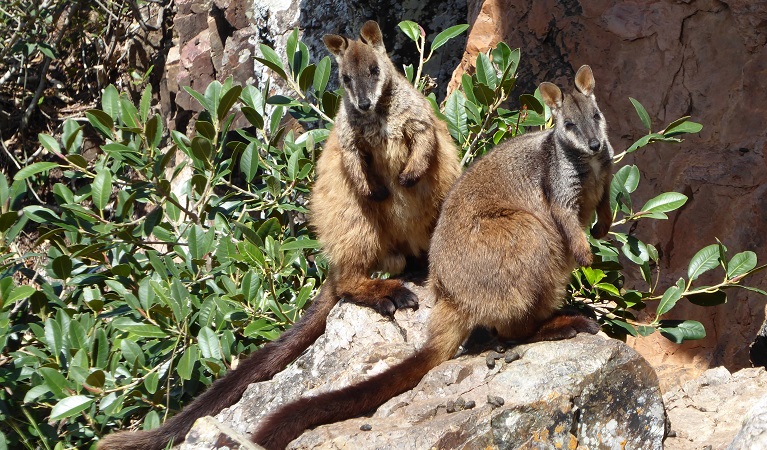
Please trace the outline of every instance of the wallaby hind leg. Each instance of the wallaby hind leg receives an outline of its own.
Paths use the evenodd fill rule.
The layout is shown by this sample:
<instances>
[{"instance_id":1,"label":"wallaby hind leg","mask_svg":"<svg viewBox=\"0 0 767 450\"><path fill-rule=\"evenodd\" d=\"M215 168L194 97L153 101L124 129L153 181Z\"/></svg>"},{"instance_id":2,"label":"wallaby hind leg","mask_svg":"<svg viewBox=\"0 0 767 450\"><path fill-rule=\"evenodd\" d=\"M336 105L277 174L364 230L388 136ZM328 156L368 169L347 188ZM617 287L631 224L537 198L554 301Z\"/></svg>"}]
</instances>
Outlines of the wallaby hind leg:
<instances>
[{"instance_id":1,"label":"wallaby hind leg","mask_svg":"<svg viewBox=\"0 0 767 450\"><path fill-rule=\"evenodd\" d=\"M373 279L360 275L355 277L341 276L335 285L337 295L349 301L372 308L381 314L387 316L392 316L397 309L408 308L418 309L418 300L416 295L404 286L403 282L398 279Z\"/></svg>"},{"instance_id":2,"label":"wallaby hind leg","mask_svg":"<svg viewBox=\"0 0 767 450\"><path fill-rule=\"evenodd\" d=\"M594 334L600 331L600 326L596 321L588 317L567 312L559 312L542 324L538 330L527 342L549 341L566 339L574 337L577 333L582 332Z\"/></svg>"}]
</instances>

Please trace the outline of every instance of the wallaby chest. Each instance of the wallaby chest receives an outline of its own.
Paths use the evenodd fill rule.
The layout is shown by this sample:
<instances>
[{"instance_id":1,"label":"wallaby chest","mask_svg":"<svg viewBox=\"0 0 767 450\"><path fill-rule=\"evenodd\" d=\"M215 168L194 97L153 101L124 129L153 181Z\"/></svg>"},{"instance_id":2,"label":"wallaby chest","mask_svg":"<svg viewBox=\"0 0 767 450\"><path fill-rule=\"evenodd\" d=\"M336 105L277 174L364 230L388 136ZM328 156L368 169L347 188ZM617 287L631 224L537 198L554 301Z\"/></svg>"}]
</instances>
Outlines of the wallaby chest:
<instances>
[{"instance_id":1,"label":"wallaby chest","mask_svg":"<svg viewBox=\"0 0 767 450\"><path fill-rule=\"evenodd\" d=\"M396 184L397 177L407 163L409 152L408 143L402 121L387 115L376 115L356 124L353 131L358 148L363 149L365 161L369 166L370 170L388 182L389 188Z\"/></svg>"}]
</instances>

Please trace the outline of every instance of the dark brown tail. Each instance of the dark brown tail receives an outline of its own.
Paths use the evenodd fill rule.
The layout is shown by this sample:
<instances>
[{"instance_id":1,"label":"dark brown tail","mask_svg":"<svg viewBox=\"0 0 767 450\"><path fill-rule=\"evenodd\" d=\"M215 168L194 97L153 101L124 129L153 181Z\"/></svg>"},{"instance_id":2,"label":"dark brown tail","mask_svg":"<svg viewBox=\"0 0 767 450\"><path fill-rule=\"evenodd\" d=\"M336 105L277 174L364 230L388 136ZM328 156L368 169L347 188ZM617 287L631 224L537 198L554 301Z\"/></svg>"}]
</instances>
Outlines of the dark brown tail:
<instances>
[{"instance_id":1,"label":"dark brown tail","mask_svg":"<svg viewBox=\"0 0 767 450\"><path fill-rule=\"evenodd\" d=\"M270 379L296 358L318 338L325 331L327 315L338 300L331 287L326 283L302 318L276 340L268 343L241 362L237 368L215 382L202 394L178 414L174 416L160 427L149 431L123 432L109 435L99 441L98 450L163 450L171 440L176 444L182 442L194 422L200 417L217 414L223 409L237 402L246 388L252 383Z\"/></svg>"},{"instance_id":2,"label":"dark brown tail","mask_svg":"<svg viewBox=\"0 0 767 450\"><path fill-rule=\"evenodd\" d=\"M283 450L290 441L296 438L307 428L348 419L373 410L391 398L415 387L427 372L452 357L468 334L458 322L458 317L449 305L442 302L437 304L429 320L430 337L425 346L402 362L386 371L358 384L335 391L297 400L282 407L265 418L251 439L268 450Z\"/></svg>"}]
</instances>

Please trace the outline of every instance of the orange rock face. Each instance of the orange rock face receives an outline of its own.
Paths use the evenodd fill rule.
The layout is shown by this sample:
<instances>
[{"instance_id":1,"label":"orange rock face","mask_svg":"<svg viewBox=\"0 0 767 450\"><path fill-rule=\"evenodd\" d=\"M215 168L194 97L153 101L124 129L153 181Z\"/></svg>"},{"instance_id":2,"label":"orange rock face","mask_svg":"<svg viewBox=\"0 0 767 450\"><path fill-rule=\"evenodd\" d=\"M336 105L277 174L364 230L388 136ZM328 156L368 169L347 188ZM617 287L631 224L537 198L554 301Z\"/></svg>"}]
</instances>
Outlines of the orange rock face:
<instances>
[{"instance_id":1,"label":"orange rock face","mask_svg":"<svg viewBox=\"0 0 767 450\"><path fill-rule=\"evenodd\" d=\"M627 97L637 98L649 111L656 132L678 117L688 115L705 126L702 132L679 145L653 145L642 149L620 164L637 164L643 177L633 202L640 204L661 192L674 191L686 194L690 201L666 221L641 220L634 234L645 242L655 245L662 254L661 287L669 286L686 273L689 260L701 248L720 238L732 254L745 250L755 251L761 263L767 262L767 62L767 2L742 0L708 1L641 1L595 0L590 2L543 0L469 0L470 19L474 18L463 60L453 77L454 84L464 70L469 70L478 53L502 41L523 51L517 92L530 91L545 79L565 86L578 66L589 63L595 72L601 107L610 124L613 143L619 153L645 132ZM765 318L765 298L745 290L730 290L727 304L706 308L680 301L669 318L695 319L704 323L709 337L677 346L656 335L630 342L655 366L665 386L675 385L711 366L724 365L731 370L750 366L749 347ZM717 283L722 276L721 269L702 276L699 284ZM760 272L747 282L765 289L767 276Z\"/></svg>"}]
</instances>

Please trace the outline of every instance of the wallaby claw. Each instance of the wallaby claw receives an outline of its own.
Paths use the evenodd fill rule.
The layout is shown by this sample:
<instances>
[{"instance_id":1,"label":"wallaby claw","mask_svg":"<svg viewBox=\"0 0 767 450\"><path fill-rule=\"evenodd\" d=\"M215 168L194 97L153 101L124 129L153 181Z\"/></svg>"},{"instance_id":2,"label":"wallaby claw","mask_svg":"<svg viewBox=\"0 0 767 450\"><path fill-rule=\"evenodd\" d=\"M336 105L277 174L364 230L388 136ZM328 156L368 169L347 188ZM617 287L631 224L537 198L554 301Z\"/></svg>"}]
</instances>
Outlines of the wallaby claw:
<instances>
[{"instance_id":1,"label":"wallaby claw","mask_svg":"<svg viewBox=\"0 0 767 450\"><path fill-rule=\"evenodd\" d=\"M396 308L399 309L410 308L414 310L418 310L418 299L416 295L406 287L402 286L397 288L391 292L389 298Z\"/></svg>"}]
</instances>

